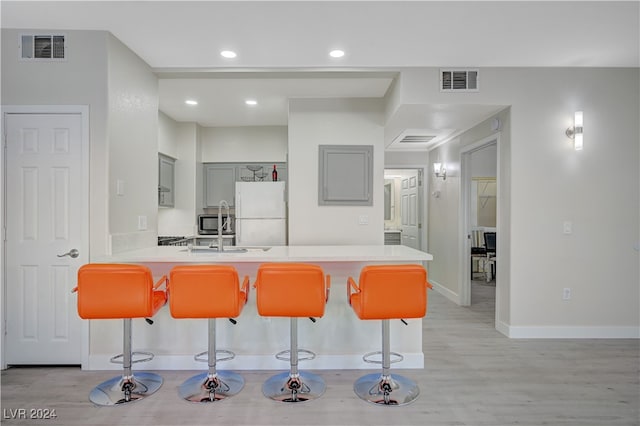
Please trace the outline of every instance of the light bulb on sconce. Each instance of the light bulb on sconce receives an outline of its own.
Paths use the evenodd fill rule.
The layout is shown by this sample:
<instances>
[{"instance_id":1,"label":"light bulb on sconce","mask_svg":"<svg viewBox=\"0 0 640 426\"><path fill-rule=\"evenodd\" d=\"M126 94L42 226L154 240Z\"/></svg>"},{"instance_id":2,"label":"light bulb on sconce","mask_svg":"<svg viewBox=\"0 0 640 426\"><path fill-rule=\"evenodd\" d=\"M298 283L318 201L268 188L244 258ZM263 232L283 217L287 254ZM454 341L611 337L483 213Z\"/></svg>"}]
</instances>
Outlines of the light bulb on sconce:
<instances>
[{"instance_id":1,"label":"light bulb on sconce","mask_svg":"<svg viewBox=\"0 0 640 426\"><path fill-rule=\"evenodd\" d=\"M576 111L574 117L574 126L567 129L565 133L567 137L574 140L574 149L578 151L583 149L583 111Z\"/></svg>"},{"instance_id":2,"label":"light bulb on sconce","mask_svg":"<svg viewBox=\"0 0 640 426\"><path fill-rule=\"evenodd\" d=\"M446 168L444 164L438 162L433 164L434 168L434 174L436 177L440 177L444 180L446 180Z\"/></svg>"}]
</instances>

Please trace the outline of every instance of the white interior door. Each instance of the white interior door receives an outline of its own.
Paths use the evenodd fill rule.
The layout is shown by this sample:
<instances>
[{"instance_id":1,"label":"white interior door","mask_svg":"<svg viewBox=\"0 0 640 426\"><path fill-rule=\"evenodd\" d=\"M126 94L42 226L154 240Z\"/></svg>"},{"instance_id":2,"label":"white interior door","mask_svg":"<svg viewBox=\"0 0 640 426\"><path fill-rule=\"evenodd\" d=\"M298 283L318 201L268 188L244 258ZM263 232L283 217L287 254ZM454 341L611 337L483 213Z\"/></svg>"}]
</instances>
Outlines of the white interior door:
<instances>
[{"instance_id":1,"label":"white interior door","mask_svg":"<svg viewBox=\"0 0 640 426\"><path fill-rule=\"evenodd\" d=\"M419 190L419 174L418 170L413 170L401 179L401 220L402 244L416 249L420 249L420 228L421 226L419 218L420 205Z\"/></svg>"},{"instance_id":2,"label":"white interior door","mask_svg":"<svg viewBox=\"0 0 640 426\"><path fill-rule=\"evenodd\" d=\"M88 258L83 227L87 222L85 205L87 198L83 169L83 119L81 114L18 114L6 113L5 117L6 151L6 217L6 327L5 348L6 364L81 364L81 320L77 315L76 296L70 292L76 284L77 270ZM79 251L78 257L68 254L74 249Z\"/></svg>"}]
</instances>

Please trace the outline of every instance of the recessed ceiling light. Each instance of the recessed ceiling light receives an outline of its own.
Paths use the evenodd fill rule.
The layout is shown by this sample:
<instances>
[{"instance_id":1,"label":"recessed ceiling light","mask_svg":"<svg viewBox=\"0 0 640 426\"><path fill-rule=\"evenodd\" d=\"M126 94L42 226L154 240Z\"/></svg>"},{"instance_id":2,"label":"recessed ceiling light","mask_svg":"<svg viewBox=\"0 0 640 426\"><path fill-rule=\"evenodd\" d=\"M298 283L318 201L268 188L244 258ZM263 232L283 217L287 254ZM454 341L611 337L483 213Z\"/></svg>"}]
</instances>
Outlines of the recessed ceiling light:
<instances>
[{"instance_id":1,"label":"recessed ceiling light","mask_svg":"<svg viewBox=\"0 0 640 426\"><path fill-rule=\"evenodd\" d=\"M185 101L185 104L190 105L196 105L199 103L195 100L192 100L190 99Z\"/></svg>"},{"instance_id":2,"label":"recessed ceiling light","mask_svg":"<svg viewBox=\"0 0 640 426\"><path fill-rule=\"evenodd\" d=\"M245 104L248 105L253 106L257 105L257 101L252 99L247 99L249 100L245 100Z\"/></svg>"},{"instance_id":3,"label":"recessed ceiling light","mask_svg":"<svg viewBox=\"0 0 640 426\"><path fill-rule=\"evenodd\" d=\"M237 56L236 52L228 50L225 50L220 52L220 55L224 57L225 58L231 59L236 57Z\"/></svg>"},{"instance_id":4,"label":"recessed ceiling light","mask_svg":"<svg viewBox=\"0 0 640 426\"><path fill-rule=\"evenodd\" d=\"M335 49L337 50L332 50L329 54L331 57L335 58L339 58L344 56L345 54L345 52L341 50Z\"/></svg>"}]
</instances>

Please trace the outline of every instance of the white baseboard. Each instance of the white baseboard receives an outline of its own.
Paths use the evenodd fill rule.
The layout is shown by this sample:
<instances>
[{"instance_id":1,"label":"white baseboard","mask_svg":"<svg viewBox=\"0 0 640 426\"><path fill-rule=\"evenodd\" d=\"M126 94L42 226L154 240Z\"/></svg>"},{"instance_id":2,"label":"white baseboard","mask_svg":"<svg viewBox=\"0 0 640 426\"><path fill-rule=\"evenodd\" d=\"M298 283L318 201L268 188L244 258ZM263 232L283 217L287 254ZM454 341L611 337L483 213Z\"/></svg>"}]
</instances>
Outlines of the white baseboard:
<instances>
[{"instance_id":1,"label":"white baseboard","mask_svg":"<svg viewBox=\"0 0 640 426\"><path fill-rule=\"evenodd\" d=\"M496 321L495 326L496 330L502 334L508 337L510 337L509 332L509 325L505 323L500 321Z\"/></svg>"},{"instance_id":2,"label":"white baseboard","mask_svg":"<svg viewBox=\"0 0 640 426\"><path fill-rule=\"evenodd\" d=\"M455 303L456 305L460 305L459 295L448 288L440 284L436 281L429 279L429 281L432 285L434 290L443 295L448 299Z\"/></svg>"},{"instance_id":3,"label":"white baseboard","mask_svg":"<svg viewBox=\"0 0 640 426\"><path fill-rule=\"evenodd\" d=\"M362 360L362 355L317 355L315 359L306 361L300 361L299 368L307 370L330 370L353 369L378 369L382 367L376 364L366 363ZM288 362L275 359L274 355L237 355L234 359L218 363L217 367L222 370L287 370L289 366ZM206 370L208 364L194 361L193 355L156 355L152 361L132 365L134 370ZM83 369L90 370L122 370L121 364L115 364L108 362L112 355L90 355L88 366L83 365ZM403 353L403 361L393 364L391 369L424 369L424 353Z\"/></svg>"},{"instance_id":4,"label":"white baseboard","mask_svg":"<svg viewBox=\"0 0 640 426\"><path fill-rule=\"evenodd\" d=\"M532 326L504 326L496 329L510 338L529 338L533 339L537 338L560 339L640 339L640 327L629 327L583 326L542 326L538 327ZM504 327L506 330L501 329Z\"/></svg>"},{"instance_id":5,"label":"white baseboard","mask_svg":"<svg viewBox=\"0 0 640 426\"><path fill-rule=\"evenodd\" d=\"M551 339L640 339L640 327L629 327L621 326L617 327L597 326L511 326L503 322L497 321L495 325L496 330L502 334L510 338L519 339L531 338L532 339L540 339L544 338ZM436 281L430 279L429 281L435 290L457 305L460 305L459 300L459 295Z\"/></svg>"}]
</instances>

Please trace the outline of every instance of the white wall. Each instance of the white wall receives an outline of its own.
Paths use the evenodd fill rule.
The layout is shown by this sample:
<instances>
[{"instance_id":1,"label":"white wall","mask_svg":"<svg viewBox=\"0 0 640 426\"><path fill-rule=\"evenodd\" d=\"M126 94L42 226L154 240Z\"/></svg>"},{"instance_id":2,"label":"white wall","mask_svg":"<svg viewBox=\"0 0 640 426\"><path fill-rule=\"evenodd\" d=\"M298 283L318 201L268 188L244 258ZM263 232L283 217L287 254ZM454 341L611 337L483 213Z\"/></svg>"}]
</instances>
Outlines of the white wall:
<instances>
[{"instance_id":1,"label":"white wall","mask_svg":"<svg viewBox=\"0 0 640 426\"><path fill-rule=\"evenodd\" d=\"M383 180L384 157L383 101L375 99L292 99L289 104L288 165L289 207L289 245L318 244L384 244L384 220ZM373 206L318 206L318 147L323 144L336 145L374 145ZM359 225L360 215L368 216L369 225Z\"/></svg>"},{"instance_id":2,"label":"white wall","mask_svg":"<svg viewBox=\"0 0 640 426\"><path fill-rule=\"evenodd\" d=\"M114 249L142 246L155 239L157 210L157 163L154 159L157 153L157 79L147 64L109 33L100 31L66 31L68 47L68 60L60 62L39 62L19 61L17 51L18 36L23 33L52 33L47 29L29 30L13 30L2 29L2 103L8 105L88 105L90 110L90 254L92 258L108 253L112 244ZM143 233L137 229L137 215L147 215L148 231ZM115 191L117 178L125 181L125 195L117 198ZM110 241L109 236L116 236L115 241Z\"/></svg>"},{"instance_id":3,"label":"white wall","mask_svg":"<svg viewBox=\"0 0 640 426\"><path fill-rule=\"evenodd\" d=\"M173 158L175 159L179 158L178 149L179 151L179 134L178 129L179 123L168 116L161 111L158 111L158 152Z\"/></svg>"},{"instance_id":4,"label":"white wall","mask_svg":"<svg viewBox=\"0 0 640 426\"><path fill-rule=\"evenodd\" d=\"M202 144L202 162L287 162L287 126L253 126L251 127L220 127L202 128L201 140Z\"/></svg>"},{"instance_id":5,"label":"white wall","mask_svg":"<svg viewBox=\"0 0 640 426\"><path fill-rule=\"evenodd\" d=\"M499 200L502 219L508 221L504 234L511 233L505 242L499 237L500 259L497 272L507 279L497 288L499 324L511 336L606 336L639 336L640 264L635 246L640 236L640 174L638 165L640 132L638 128L640 81L639 69L582 69L538 68L516 69L481 69L482 87L480 92L471 94L441 94L431 82L438 78L438 69L413 70L403 73L405 99L413 102L510 105L510 122L502 129L499 168L505 178ZM437 250L430 245L435 260L430 263L430 277L437 273L443 284L454 291L458 290L458 277L445 272L446 255L460 256L450 248L458 243L454 232ZM455 166L460 147L476 141L486 134L487 121L451 142L441 153ZM575 110L583 110L585 117L585 143L583 151L574 151L564 132L571 123ZM573 234L564 236L561 225L567 220L573 222ZM572 287L573 300L562 301L563 287ZM441 214L457 215L457 206L452 202ZM448 174L446 184L459 187L459 182ZM431 218L430 228L439 224Z\"/></svg>"},{"instance_id":6,"label":"white wall","mask_svg":"<svg viewBox=\"0 0 640 426\"><path fill-rule=\"evenodd\" d=\"M455 294L459 293L458 284L459 257L457 254L458 246L461 236L459 230L460 187L459 158L460 143L458 137L452 141L435 149L430 152L430 161L427 167L429 187L428 210L428 242L429 252L434 256L434 260L428 263L429 280L435 285ZM433 165L436 161L446 165L446 180L433 176ZM439 196L432 195L435 191Z\"/></svg>"},{"instance_id":7,"label":"white wall","mask_svg":"<svg viewBox=\"0 0 640 426\"><path fill-rule=\"evenodd\" d=\"M88 105L90 109L90 241L90 256L104 255L108 250L108 208L107 171L109 160L107 149L107 101L108 97L107 74L107 32L97 31L64 31L67 37L68 47L68 59L62 62L34 62L18 60L18 42L20 34L51 34L52 30L40 29L34 30L2 29L1 93L3 105Z\"/></svg>"},{"instance_id":8,"label":"white wall","mask_svg":"<svg viewBox=\"0 0 640 426\"><path fill-rule=\"evenodd\" d=\"M175 175L175 203L173 208L158 208L158 235L192 236L197 233L196 223L197 207L197 191L202 190L202 186L197 185L198 173L200 155L197 124L193 123L179 123L160 112L159 119L158 152L168 155L176 159L174 171Z\"/></svg>"},{"instance_id":9,"label":"white wall","mask_svg":"<svg viewBox=\"0 0 640 426\"><path fill-rule=\"evenodd\" d=\"M115 252L157 244L157 201L158 167L157 155L158 139L158 81L148 65L117 39L113 35L108 35L108 129L107 127L109 162L109 229L111 236L112 251ZM138 222L139 215L147 218L147 230L139 229ZM118 180L124 182L124 195L116 195L116 184Z\"/></svg>"}]
</instances>

